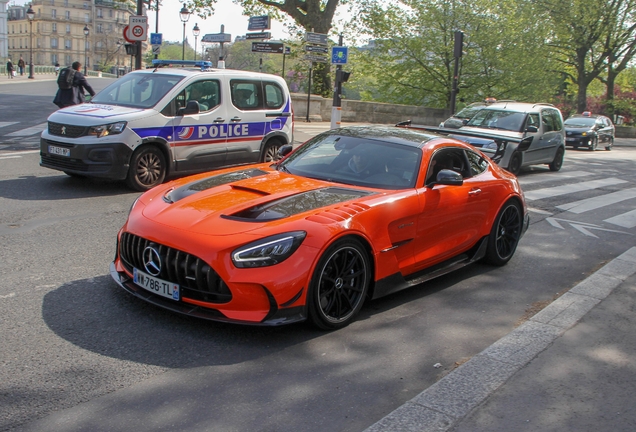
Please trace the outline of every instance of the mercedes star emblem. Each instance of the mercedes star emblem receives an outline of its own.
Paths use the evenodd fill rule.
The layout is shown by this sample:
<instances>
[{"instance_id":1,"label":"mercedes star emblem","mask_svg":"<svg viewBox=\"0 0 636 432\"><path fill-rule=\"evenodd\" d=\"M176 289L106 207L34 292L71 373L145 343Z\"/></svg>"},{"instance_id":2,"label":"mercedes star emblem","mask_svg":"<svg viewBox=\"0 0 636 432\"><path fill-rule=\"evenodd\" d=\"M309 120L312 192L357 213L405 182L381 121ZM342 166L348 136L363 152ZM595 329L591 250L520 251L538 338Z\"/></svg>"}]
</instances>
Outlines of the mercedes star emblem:
<instances>
[{"instance_id":1,"label":"mercedes star emblem","mask_svg":"<svg viewBox=\"0 0 636 432\"><path fill-rule=\"evenodd\" d=\"M149 246L144 249L143 256L143 260L144 266L146 270L150 275L154 276L158 276L161 271L161 259L157 250L150 246Z\"/></svg>"}]
</instances>

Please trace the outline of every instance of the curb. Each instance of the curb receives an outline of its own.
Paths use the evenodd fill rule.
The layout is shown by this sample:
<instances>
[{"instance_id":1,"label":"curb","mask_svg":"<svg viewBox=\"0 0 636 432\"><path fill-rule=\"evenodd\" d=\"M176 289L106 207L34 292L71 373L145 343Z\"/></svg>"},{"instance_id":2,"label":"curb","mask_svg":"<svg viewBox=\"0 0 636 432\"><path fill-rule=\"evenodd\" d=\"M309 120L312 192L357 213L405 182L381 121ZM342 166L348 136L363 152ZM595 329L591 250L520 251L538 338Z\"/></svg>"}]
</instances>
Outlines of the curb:
<instances>
[{"instance_id":1,"label":"curb","mask_svg":"<svg viewBox=\"0 0 636 432\"><path fill-rule=\"evenodd\" d=\"M615 288L636 272L636 246L617 257L553 302L530 319L436 383L365 430L365 432L383 432L392 431L399 432L416 431L420 432L447 431L458 423L517 372L548 347L559 337L575 324L595 306L608 296Z\"/></svg>"}]
</instances>

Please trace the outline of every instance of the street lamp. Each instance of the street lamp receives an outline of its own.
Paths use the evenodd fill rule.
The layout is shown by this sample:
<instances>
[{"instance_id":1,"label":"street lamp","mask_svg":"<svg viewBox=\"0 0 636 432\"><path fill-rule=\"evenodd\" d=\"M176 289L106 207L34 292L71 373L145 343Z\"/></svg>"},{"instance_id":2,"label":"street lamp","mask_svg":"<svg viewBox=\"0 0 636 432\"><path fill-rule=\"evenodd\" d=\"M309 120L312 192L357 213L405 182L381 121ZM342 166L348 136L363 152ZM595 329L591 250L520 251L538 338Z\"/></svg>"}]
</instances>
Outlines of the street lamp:
<instances>
[{"instance_id":1,"label":"street lamp","mask_svg":"<svg viewBox=\"0 0 636 432\"><path fill-rule=\"evenodd\" d=\"M89 33L89 29L86 24L83 30L85 37L85 50L84 69L84 75L88 74L87 73L87 40Z\"/></svg>"},{"instance_id":2,"label":"street lamp","mask_svg":"<svg viewBox=\"0 0 636 432\"><path fill-rule=\"evenodd\" d=\"M185 60L185 39L186 23L189 19L191 12L186 8L185 3L180 11L180 18L183 23L183 31L182 52L182 60Z\"/></svg>"},{"instance_id":3,"label":"street lamp","mask_svg":"<svg viewBox=\"0 0 636 432\"><path fill-rule=\"evenodd\" d=\"M200 28L199 28L197 23L195 23L195 25L193 29L193 34L195 39L194 52L194 61L196 61L197 49L197 38L200 34Z\"/></svg>"},{"instance_id":4,"label":"street lamp","mask_svg":"<svg viewBox=\"0 0 636 432\"><path fill-rule=\"evenodd\" d=\"M29 74L28 79L34 79L33 60L33 36L32 25L35 14L30 4L26 14L30 24L30 45L29 43L30 51L30 55Z\"/></svg>"}]
</instances>

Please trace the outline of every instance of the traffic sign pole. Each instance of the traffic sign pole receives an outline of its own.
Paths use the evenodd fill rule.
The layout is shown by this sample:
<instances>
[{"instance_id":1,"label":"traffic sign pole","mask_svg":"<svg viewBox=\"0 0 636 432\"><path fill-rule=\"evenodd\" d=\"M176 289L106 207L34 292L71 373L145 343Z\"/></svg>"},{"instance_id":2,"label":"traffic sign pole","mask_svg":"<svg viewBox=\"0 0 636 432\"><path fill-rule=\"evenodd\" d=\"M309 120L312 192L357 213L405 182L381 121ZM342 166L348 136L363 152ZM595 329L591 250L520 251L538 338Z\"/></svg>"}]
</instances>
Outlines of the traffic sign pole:
<instances>
[{"instance_id":1,"label":"traffic sign pole","mask_svg":"<svg viewBox=\"0 0 636 432\"><path fill-rule=\"evenodd\" d=\"M337 64L336 69L336 79L332 106L331 121L330 127L333 129L341 126L341 115L342 111L341 104L342 104L341 99L342 86L341 79L341 73L339 72L342 68L341 64ZM339 36L339 47L343 47L343 36L341 33Z\"/></svg>"}]
</instances>

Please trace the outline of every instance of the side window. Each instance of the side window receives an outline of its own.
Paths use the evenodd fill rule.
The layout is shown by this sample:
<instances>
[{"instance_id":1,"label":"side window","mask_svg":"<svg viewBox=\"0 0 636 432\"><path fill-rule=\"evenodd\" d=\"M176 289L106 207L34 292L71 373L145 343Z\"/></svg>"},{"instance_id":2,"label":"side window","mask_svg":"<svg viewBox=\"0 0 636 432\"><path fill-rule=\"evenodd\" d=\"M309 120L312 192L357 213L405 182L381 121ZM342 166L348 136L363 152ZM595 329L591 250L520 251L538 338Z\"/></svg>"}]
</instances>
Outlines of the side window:
<instances>
[{"instance_id":1,"label":"side window","mask_svg":"<svg viewBox=\"0 0 636 432\"><path fill-rule=\"evenodd\" d=\"M563 130L563 126L562 119L561 115L556 111L554 110L550 110L550 114L553 119L554 131L559 131Z\"/></svg>"},{"instance_id":2,"label":"side window","mask_svg":"<svg viewBox=\"0 0 636 432\"><path fill-rule=\"evenodd\" d=\"M551 111L547 110L543 110L541 111L541 115L543 126L543 132L549 132L554 131L556 130L553 117Z\"/></svg>"},{"instance_id":3,"label":"side window","mask_svg":"<svg viewBox=\"0 0 636 432\"><path fill-rule=\"evenodd\" d=\"M485 171L488 167L488 163L486 159L482 156L472 151L466 151L466 153L469 163L471 176L475 176Z\"/></svg>"},{"instance_id":4,"label":"side window","mask_svg":"<svg viewBox=\"0 0 636 432\"><path fill-rule=\"evenodd\" d=\"M429 184L435 181L439 172L444 169L455 171L465 177L469 177L470 175L466 168L466 161L463 150L459 148L446 148L437 151L432 158L427 173L425 184Z\"/></svg>"},{"instance_id":5,"label":"side window","mask_svg":"<svg viewBox=\"0 0 636 432\"><path fill-rule=\"evenodd\" d=\"M283 90L275 83L264 82L265 96L265 104L267 108L272 109L280 108L285 103Z\"/></svg>"},{"instance_id":6,"label":"side window","mask_svg":"<svg viewBox=\"0 0 636 432\"><path fill-rule=\"evenodd\" d=\"M259 93L260 81L246 81L232 80L230 84L232 102L234 106L241 110L254 110L261 109L261 104L259 98Z\"/></svg>"},{"instance_id":7,"label":"side window","mask_svg":"<svg viewBox=\"0 0 636 432\"><path fill-rule=\"evenodd\" d=\"M537 128L538 129L540 128L539 117L539 115L535 113L533 114L529 114L527 120L526 128L530 126L533 126Z\"/></svg>"},{"instance_id":8,"label":"side window","mask_svg":"<svg viewBox=\"0 0 636 432\"><path fill-rule=\"evenodd\" d=\"M187 101L197 101L199 104L200 112L206 112L211 110L220 104L220 91L219 93L220 86L218 80L205 80L196 82L186 87L185 92Z\"/></svg>"}]
</instances>

